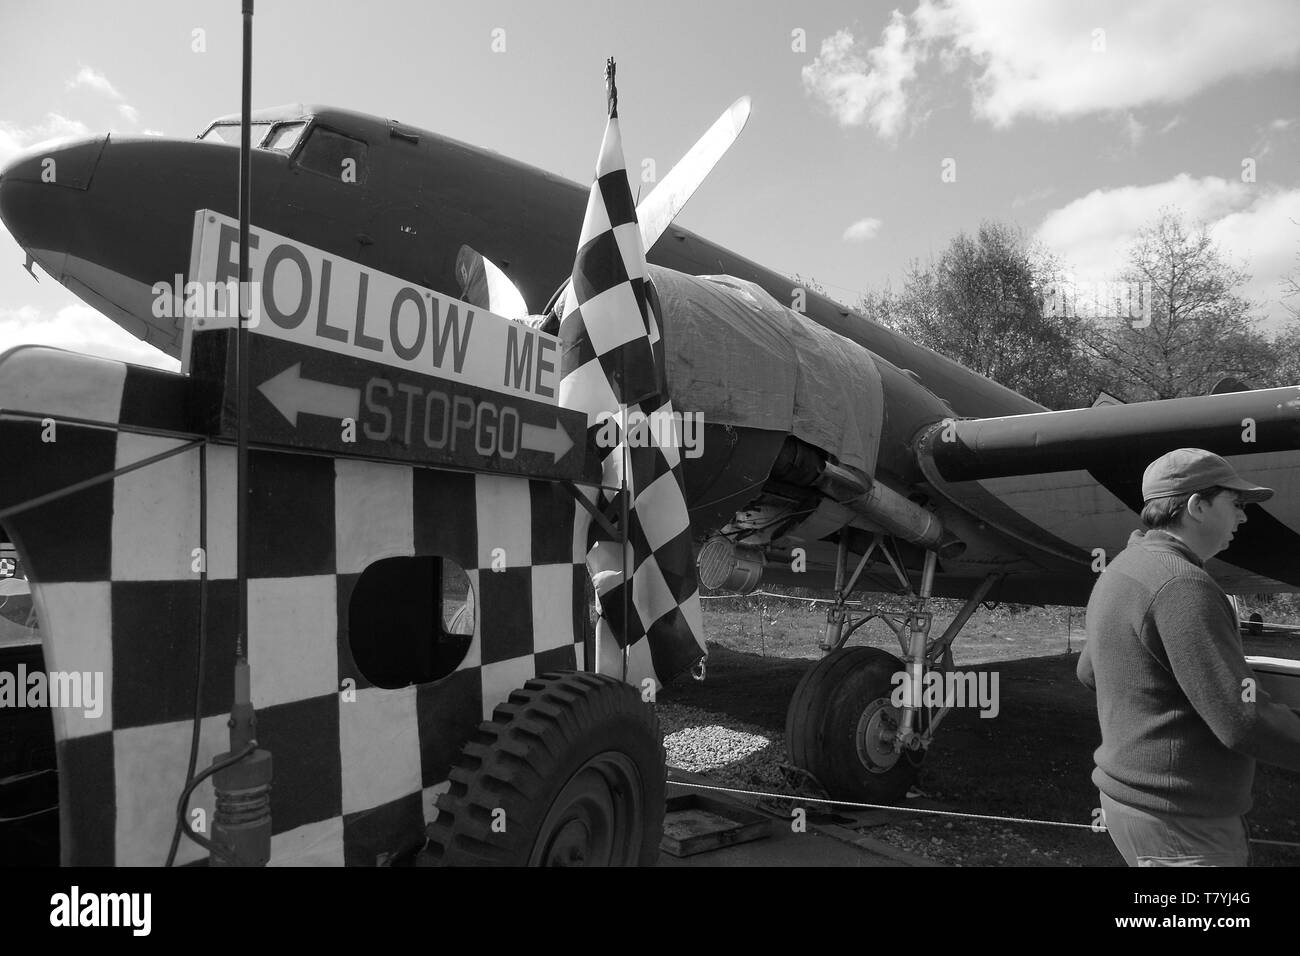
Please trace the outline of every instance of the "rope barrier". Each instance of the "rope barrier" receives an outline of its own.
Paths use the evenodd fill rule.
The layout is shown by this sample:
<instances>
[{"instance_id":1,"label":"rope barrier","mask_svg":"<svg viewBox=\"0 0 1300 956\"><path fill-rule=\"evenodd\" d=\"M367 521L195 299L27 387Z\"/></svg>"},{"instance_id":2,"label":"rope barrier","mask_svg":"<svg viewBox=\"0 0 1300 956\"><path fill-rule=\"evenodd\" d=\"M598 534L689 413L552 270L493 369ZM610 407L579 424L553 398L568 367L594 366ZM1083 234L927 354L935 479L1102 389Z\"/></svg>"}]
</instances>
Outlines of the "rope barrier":
<instances>
[{"instance_id":1,"label":"rope barrier","mask_svg":"<svg viewBox=\"0 0 1300 956\"><path fill-rule=\"evenodd\" d=\"M737 789L670 779L672 785L744 795L799 802L826 804L835 806L885 810L889 811L1013 823L1020 823L1067 828L1084 829L1094 832L1107 832L1108 827L1086 824L964 812L866 803ZM1300 847L1300 842L1264 840L1251 838L1251 843L1290 847Z\"/></svg>"},{"instance_id":2,"label":"rope barrier","mask_svg":"<svg viewBox=\"0 0 1300 956\"><path fill-rule=\"evenodd\" d=\"M1093 829L1092 825L1033 819L921 808L863 803L832 799L744 790L675 780L669 780L674 785L775 799L801 802L826 804L835 806L861 808L986 820L1056 826L1071 828Z\"/></svg>"},{"instance_id":3,"label":"rope barrier","mask_svg":"<svg viewBox=\"0 0 1300 956\"><path fill-rule=\"evenodd\" d=\"M784 600L831 604L837 603L833 600L822 598L811 598L786 595L763 591L755 591L745 594L715 595L701 595L700 600L724 599L729 600L743 600L755 597L766 597Z\"/></svg>"}]
</instances>

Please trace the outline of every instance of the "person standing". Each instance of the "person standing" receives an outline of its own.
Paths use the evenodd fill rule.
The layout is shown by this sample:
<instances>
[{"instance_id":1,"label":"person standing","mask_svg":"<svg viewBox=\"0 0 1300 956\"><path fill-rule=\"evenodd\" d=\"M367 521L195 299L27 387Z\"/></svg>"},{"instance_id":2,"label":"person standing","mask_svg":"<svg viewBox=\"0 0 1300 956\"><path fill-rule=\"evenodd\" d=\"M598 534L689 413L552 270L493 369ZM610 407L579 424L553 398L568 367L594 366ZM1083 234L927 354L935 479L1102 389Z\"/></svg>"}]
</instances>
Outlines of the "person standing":
<instances>
[{"instance_id":1,"label":"person standing","mask_svg":"<svg viewBox=\"0 0 1300 956\"><path fill-rule=\"evenodd\" d=\"M1102 737L1092 778L1099 790L1104 820L1115 846L1130 866L1248 865L1251 857L1245 815L1249 810L1257 760L1300 771L1300 716L1268 697L1246 662L1233 605L1203 566L1207 560L1227 547L1245 516L1244 505L1269 499L1274 491L1245 481L1222 457L1201 449L1182 448L1161 456L1148 466L1142 480L1144 530L1134 531L1124 551L1108 564L1094 586L1086 611L1087 642L1076 667L1079 680L1095 692Z\"/></svg>"}]
</instances>

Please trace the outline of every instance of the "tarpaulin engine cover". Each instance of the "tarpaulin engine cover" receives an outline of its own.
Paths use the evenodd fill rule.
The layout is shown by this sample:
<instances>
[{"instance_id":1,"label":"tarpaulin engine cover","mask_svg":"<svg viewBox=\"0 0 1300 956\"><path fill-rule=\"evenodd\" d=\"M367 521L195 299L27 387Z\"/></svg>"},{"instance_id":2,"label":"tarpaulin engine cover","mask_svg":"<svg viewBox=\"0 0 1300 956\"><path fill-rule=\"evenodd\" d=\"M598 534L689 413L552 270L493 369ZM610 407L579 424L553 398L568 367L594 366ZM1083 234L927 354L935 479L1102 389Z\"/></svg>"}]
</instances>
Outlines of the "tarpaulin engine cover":
<instances>
[{"instance_id":1,"label":"tarpaulin engine cover","mask_svg":"<svg viewBox=\"0 0 1300 956\"><path fill-rule=\"evenodd\" d=\"M670 392L677 412L703 412L705 422L787 432L833 455L841 464L874 474L882 424L883 400L880 374L870 351L785 307L757 285L729 276L690 276L649 265L647 271L660 303Z\"/></svg>"}]
</instances>

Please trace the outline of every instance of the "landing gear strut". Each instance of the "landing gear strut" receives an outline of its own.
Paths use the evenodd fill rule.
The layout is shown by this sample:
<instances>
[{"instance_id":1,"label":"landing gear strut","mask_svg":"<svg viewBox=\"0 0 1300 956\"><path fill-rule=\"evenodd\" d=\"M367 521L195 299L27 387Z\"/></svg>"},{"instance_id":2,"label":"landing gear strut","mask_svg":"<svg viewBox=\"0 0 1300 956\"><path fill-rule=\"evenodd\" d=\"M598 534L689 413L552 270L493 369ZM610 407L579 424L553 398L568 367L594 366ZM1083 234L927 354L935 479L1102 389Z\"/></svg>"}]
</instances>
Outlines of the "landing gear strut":
<instances>
[{"instance_id":1,"label":"landing gear strut","mask_svg":"<svg viewBox=\"0 0 1300 956\"><path fill-rule=\"evenodd\" d=\"M938 640L929 639L933 614L927 609L937 566L937 552L927 549L918 594L882 535L876 535L846 583L848 549L842 537L836 566L836 600L829 610L822 646L826 656L806 674L793 695L787 717L787 742L791 764L812 774L833 797L862 802L894 802L904 797L949 707L935 708L922 705L925 674L931 670L946 671L952 668L951 643L1002 575L987 575ZM867 607L848 598L872 554L879 549L907 593L907 608L902 612ZM875 617L884 621L899 638L901 659L876 648L844 647L852 633Z\"/></svg>"}]
</instances>

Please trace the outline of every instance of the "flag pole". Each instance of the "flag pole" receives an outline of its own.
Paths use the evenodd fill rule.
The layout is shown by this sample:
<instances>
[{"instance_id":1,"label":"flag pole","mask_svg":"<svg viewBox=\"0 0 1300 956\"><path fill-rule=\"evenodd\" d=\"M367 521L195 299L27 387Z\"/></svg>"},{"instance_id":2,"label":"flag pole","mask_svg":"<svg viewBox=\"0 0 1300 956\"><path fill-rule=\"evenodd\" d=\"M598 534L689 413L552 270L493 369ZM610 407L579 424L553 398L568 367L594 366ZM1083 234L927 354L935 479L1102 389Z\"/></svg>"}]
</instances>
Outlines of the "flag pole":
<instances>
[{"instance_id":1,"label":"flag pole","mask_svg":"<svg viewBox=\"0 0 1300 956\"><path fill-rule=\"evenodd\" d=\"M621 556L623 569L622 606L622 631L624 638L621 680L626 683L630 660L630 612L629 601L632 571L629 560L629 531L630 515L628 481L628 470L630 465L628 439L627 360L626 350L622 350L620 362L620 372L621 376L619 401L622 415L622 423L620 501ZM606 67L607 114L609 120L618 120L617 104L616 65L613 57L608 57Z\"/></svg>"}]
</instances>

